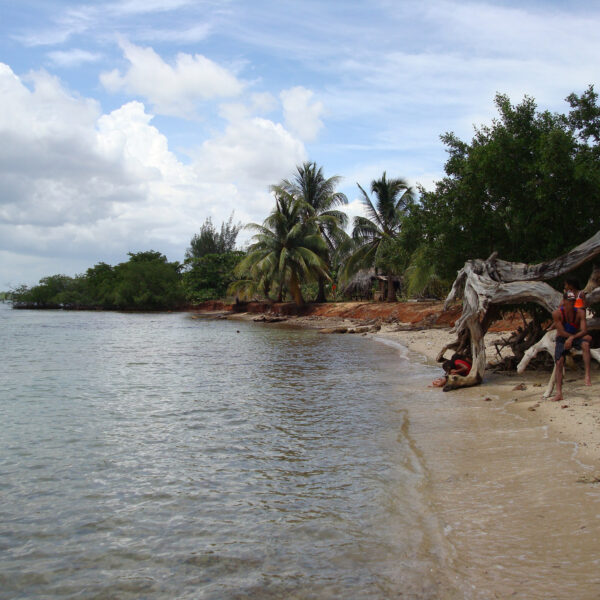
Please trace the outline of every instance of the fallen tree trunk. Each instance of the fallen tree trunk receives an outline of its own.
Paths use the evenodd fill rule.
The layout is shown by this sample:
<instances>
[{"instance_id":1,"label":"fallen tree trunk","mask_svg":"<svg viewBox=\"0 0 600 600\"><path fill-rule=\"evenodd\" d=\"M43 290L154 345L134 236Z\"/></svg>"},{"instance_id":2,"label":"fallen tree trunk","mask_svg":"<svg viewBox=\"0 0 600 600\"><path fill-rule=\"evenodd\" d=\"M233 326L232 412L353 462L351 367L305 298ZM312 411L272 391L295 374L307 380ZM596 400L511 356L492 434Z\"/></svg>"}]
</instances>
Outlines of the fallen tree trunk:
<instances>
[{"instance_id":1,"label":"fallen tree trunk","mask_svg":"<svg viewBox=\"0 0 600 600\"><path fill-rule=\"evenodd\" d=\"M487 260L476 259L467 261L459 272L445 303L446 309L452 301L463 298L463 310L453 329L457 334L457 340L443 349L437 359L443 361L443 354L449 348L472 356L472 367L468 376L450 375L443 391L476 385L482 382L486 364L484 336L492 322L498 305L531 302L537 303L551 313L559 307L563 295L543 281L564 275L600 254L600 230L591 238L561 257L535 265L509 262L497 259L497 253L492 254ZM600 301L600 287L594 277L597 272L595 268L586 287L588 305Z\"/></svg>"}]
</instances>

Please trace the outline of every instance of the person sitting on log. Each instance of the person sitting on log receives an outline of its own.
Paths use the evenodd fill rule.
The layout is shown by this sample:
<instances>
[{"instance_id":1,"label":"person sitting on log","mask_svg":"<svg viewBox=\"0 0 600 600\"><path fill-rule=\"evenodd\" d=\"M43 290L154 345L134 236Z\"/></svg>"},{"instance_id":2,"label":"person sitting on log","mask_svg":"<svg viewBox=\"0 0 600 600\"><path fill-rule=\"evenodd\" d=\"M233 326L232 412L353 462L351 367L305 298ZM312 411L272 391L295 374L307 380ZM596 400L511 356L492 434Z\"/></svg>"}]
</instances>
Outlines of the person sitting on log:
<instances>
[{"instance_id":1,"label":"person sitting on log","mask_svg":"<svg viewBox=\"0 0 600 600\"><path fill-rule=\"evenodd\" d=\"M442 387L446 385L448 375L455 374L465 376L470 372L472 364L468 358L456 353L454 354L450 360L446 360L442 363L442 367L446 373L445 376L437 378L432 382L432 386L437 387Z\"/></svg>"},{"instance_id":2,"label":"person sitting on log","mask_svg":"<svg viewBox=\"0 0 600 600\"><path fill-rule=\"evenodd\" d=\"M554 325L557 332L555 351L556 373L556 387L557 393L551 400L560 402L563 398L562 391L563 369L566 354L574 347L582 350L585 369L584 385L591 386L590 371L590 346L592 338L587 332L586 316L584 310L575 309L576 294L569 290L563 294L563 305L552 313Z\"/></svg>"}]
</instances>

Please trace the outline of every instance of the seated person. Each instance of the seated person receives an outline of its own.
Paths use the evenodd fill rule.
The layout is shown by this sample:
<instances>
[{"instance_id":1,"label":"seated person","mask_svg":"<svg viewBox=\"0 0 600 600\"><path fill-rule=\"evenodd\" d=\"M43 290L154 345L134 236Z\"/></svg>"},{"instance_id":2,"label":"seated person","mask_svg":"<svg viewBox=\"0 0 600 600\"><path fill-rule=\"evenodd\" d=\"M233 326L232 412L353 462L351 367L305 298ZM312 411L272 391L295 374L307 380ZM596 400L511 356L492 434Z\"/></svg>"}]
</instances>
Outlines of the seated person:
<instances>
[{"instance_id":1,"label":"seated person","mask_svg":"<svg viewBox=\"0 0 600 600\"><path fill-rule=\"evenodd\" d=\"M552 400L557 401L563 401L562 386L565 355L572 348L576 348L582 351L585 369L584 382L587 386L591 385L590 372L590 346L592 338L588 333L585 314L585 310L575 309L576 295L573 291L567 291L563 296L563 305L553 312L553 321L557 332L555 352L556 372L556 394Z\"/></svg>"},{"instance_id":2,"label":"seated person","mask_svg":"<svg viewBox=\"0 0 600 600\"><path fill-rule=\"evenodd\" d=\"M472 366L470 359L455 353L450 360L447 360L442 363L442 367L447 375L436 379L431 383L435 387L443 387L447 382L448 375L456 374L458 375L465 376L469 374Z\"/></svg>"}]
</instances>

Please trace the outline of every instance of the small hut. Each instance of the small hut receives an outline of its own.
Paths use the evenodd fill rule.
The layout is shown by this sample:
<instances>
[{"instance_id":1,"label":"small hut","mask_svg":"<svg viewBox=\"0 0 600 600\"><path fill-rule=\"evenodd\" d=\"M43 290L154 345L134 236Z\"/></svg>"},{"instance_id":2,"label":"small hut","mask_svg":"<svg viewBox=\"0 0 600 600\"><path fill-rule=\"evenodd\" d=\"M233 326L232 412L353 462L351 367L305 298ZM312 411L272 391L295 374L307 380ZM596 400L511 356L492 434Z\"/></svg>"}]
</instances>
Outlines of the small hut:
<instances>
[{"instance_id":1,"label":"small hut","mask_svg":"<svg viewBox=\"0 0 600 600\"><path fill-rule=\"evenodd\" d=\"M342 290L343 295L354 300L366 300L385 301L387 297L388 276L379 275L374 268L360 270L356 273ZM397 294L401 288L401 281L400 277L392 277L392 283ZM373 291L375 281L377 284L377 290Z\"/></svg>"}]
</instances>

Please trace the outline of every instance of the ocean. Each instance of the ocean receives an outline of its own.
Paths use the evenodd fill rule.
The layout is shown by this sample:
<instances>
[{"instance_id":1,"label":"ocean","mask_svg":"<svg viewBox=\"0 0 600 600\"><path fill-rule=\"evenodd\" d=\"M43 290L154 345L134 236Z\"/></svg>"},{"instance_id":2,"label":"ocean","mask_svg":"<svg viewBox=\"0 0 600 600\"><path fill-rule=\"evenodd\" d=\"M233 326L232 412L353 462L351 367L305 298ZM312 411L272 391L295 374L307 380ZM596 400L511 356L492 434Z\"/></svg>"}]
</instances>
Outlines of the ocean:
<instances>
[{"instance_id":1,"label":"ocean","mask_svg":"<svg viewBox=\"0 0 600 600\"><path fill-rule=\"evenodd\" d=\"M0 303L0 337L2 356L0 383L0 598L88 599L187 598L220 600L234 598L340 598L367 599L451 597L444 574L447 550L443 532L427 496L425 466L408 433L407 410L424 399L413 393L433 376L431 367L410 362L402 348L360 336L338 336L250 322L196 318L187 313L151 314L14 310Z\"/></svg>"}]
</instances>

